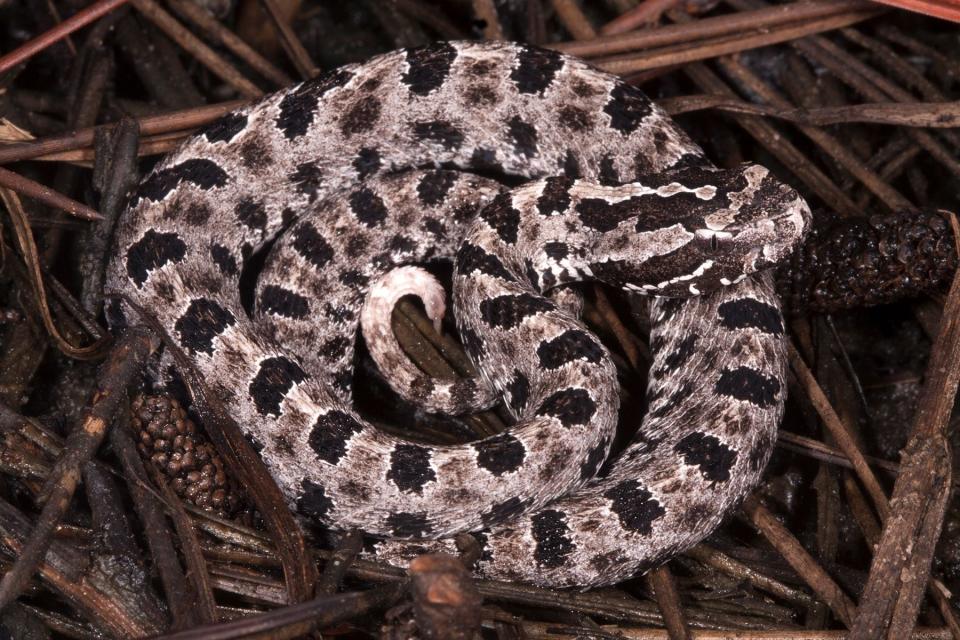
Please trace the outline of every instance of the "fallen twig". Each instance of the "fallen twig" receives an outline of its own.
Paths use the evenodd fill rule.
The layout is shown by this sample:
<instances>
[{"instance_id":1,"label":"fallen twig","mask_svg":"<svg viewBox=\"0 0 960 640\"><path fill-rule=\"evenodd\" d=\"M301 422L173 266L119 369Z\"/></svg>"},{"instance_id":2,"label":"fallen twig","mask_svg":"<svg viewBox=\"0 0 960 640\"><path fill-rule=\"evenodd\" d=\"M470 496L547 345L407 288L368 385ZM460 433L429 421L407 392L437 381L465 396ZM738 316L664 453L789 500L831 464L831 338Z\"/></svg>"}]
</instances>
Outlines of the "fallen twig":
<instances>
[{"instance_id":1,"label":"fallen twig","mask_svg":"<svg viewBox=\"0 0 960 640\"><path fill-rule=\"evenodd\" d=\"M81 359L92 359L100 356L109 343L110 338L106 336L89 345L80 347L73 344L63 335L53 320L47 299L43 276L32 231L29 226L26 214L16 193L6 188L0 188L0 197L7 209L25 264L26 275L35 296L35 303L41 316L45 328L60 350L70 357Z\"/></svg>"},{"instance_id":2,"label":"fallen twig","mask_svg":"<svg viewBox=\"0 0 960 640\"><path fill-rule=\"evenodd\" d=\"M58 25L0 58L0 74L20 64L39 52L106 14L125 4L129 0L99 0Z\"/></svg>"},{"instance_id":3,"label":"fallen twig","mask_svg":"<svg viewBox=\"0 0 960 640\"><path fill-rule=\"evenodd\" d=\"M232 31L228 29L201 5L187 0L168 0L168 4L180 15L202 29L226 48L242 59L261 75L282 87L292 84L293 80L284 72L269 61L244 41Z\"/></svg>"},{"instance_id":4,"label":"fallen twig","mask_svg":"<svg viewBox=\"0 0 960 640\"><path fill-rule=\"evenodd\" d=\"M546 46L569 54L587 58L676 45L690 45L720 36L738 34L742 36L745 32L770 29L789 24L870 8L872 3L861 0L796 2L752 10L746 10L726 15L710 17L682 24L667 25L654 29L637 31L616 35L607 35L588 40L580 40L550 44Z\"/></svg>"},{"instance_id":5,"label":"fallen twig","mask_svg":"<svg viewBox=\"0 0 960 640\"><path fill-rule=\"evenodd\" d=\"M766 538L815 592L821 600L827 604L840 621L849 627L856 616L856 605L808 553L798 541L754 495L745 500L742 509L753 524L762 531Z\"/></svg>"},{"instance_id":6,"label":"fallen twig","mask_svg":"<svg viewBox=\"0 0 960 640\"><path fill-rule=\"evenodd\" d=\"M278 33L281 45L303 79L308 79L316 76L320 72L299 39L296 35L278 6L275 0L260 0Z\"/></svg>"},{"instance_id":7,"label":"fallen twig","mask_svg":"<svg viewBox=\"0 0 960 640\"><path fill-rule=\"evenodd\" d=\"M343 577L352 562L362 549L363 537L361 532L357 530L352 530L341 536L336 548L326 562L324 569L317 582L316 591L316 596L331 595L337 592Z\"/></svg>"},{"instance_id":8,"label":"fallen twig","mask_svg":"<svg viewBox=\"0 0 960 640\"><path fill-rule=\"evenodd\" d=\"M113 449L119 458L135 510L141 522L153 563L160 580L175 629L190 627L196 625L196 613L193 607L194 597L180 564L173 542L174 537L164 513L161 499L150 488L150 482L127 425L123 424L112 430L110 438Z\"/></svg>"},{"instance_id":9,"label":"fallen twig","mask_svg":"<svg viewBox=\"0 0 960 640\"><path fill-rule=\"evenodd\" d=\"M102 216L95 210L60 193L50 188L11 171L0 167L0 187L7 188L22 195L34 198L45 204L63 211L75 217L85 220L101 220Z\"/></svg>"},{"instance_id":10,"label":"fallen twig","mask_svg":"<svg viewBox=\"0 0 960 640\"><path fill-rule=\"evenodd\" d=\"M197 108L173 111L168 113L135 119L143 136L162 134L186 130L209 123L238 107L246 104L247 100L236 100ZM89 127L66 134L31 141L0 146L0 164L4 164L38 158L52 154L89 147L93 144L98 127Z\"/></svg>"},{"instance_id":11,"label":"fallen twig","mask_svg":"<svg viewBox=\"0 0 960 640\"><path fill-rule=\"evenodd\" d=\"M783 109L707 94L680 96L659 100L658 104L671 115L675 115L707 109L772 117L802 124L820 126L848 123L866 123L929 128L954 128L960 126L960 102L901 103L897 102L869 103L812 109Z\"/></svg>"},{"instance_id":12,"label":"fallen twig","mask_svg":"<svg viewBox=\"0 0 960 640\"><path fill-rule=\"evenodd\" d=\"M589 40L595 38L597 34L595 29L574 0L550 0L553 7L556 13L557 18L571 35L577 40Z\"/></svg>"},{"instance_id":13,"label":"fallen twig","mask_svg":"<svg viewBox=\"0 0 960 640\"><path fill-rule=\"evenodd\" d=\"M677 65L745 51L802 38L809 35L842 28L879 15L882 11L875 8L864 8L801 23L782 25L747 36L735 35L706 39L693 45L683 44L655 49L641 53L599 58L592 63L604 71L616 74L629 74L661 67Z\"/></svg>"},{"instance_id":14,"label":"fallen twig","mask_svg":"<svg viewBox=\"0 0 960 640\"><path fill-rule=\"evenodd\" d=\"M131 4L143 15L187 51L212 72L243 95L253 98L263 95L262 91L228 62L204 43L165 10L152 0L130 0Z\"/></svg>"},{"instance_id":15,"label":"fallen twig","mask_svg":"<svg viewBox=\"0 0 960 640\"><path fill-rule=\"evenodd\" d=\"M40 578L79 612L105 632L116 638L136 638L158 633L161 629L156 621L145 615L144 604L136 598L130 598L129 583L116 583L96 567L97 563L88 561L89 555L66 541L48 537L49 546L46 552L39 558L36 570ZM4 555L22 555L28 551L36 536L36 528L31 532L31 523L23 513L4 500L0 499L0 543L5 551Z\"/></svg>"},{"instance_id":16,"label":"fallen twig","mask_svg":"<svg viewBox=\"0 0 960 640\"><path fill-rule=\"evenodd\" d=\"M153 482L160 490L164 502L176 530L187 569L187 576L191 583L195 597L194 609L198 624L210 624L217 621L216 603L213 593L210 577L193 524L186 512L180 499L167 483L155 467L148 467L147 471L152 477Z\"/></svg>"},{"instance_id":17,"label":"fallen twig","mask_svg":"<svg viewBox=\"0 0 960 640\"><path fill-rule=\"evenodd\" d=\"M405 591L405 584L377 587L369 591L350 593L324 597L234 621L213 625L200 626L186 631L160 636L156 640L236 640L241 638L266 637L276 640L299 637L316 629L358 616L375 609L383 609L399 599Z\"/></svg>"},{"instance_id":18,"label":"fallen twig","mask_svg":"<svg viewBox=\"0 0 960 640\"><path fill-rule=\"evenodd\" d=\"M840 449L851 463L856 474L867 490L881 519L885 519L889 513L887 497L849 430L836 413L819 384L794 346L790 343L789 348L790 366L814 407Z\"/></svg>"},{"instance_id":19,"label":"fallen twig","mask_svg":"<svg viewBox=\"0 0 960 640\"><path fill-rule=\"evenodd\" d=\"M664 12L680 4L682 0L644 0L635 7L629 11L623 13L616 18L608 22L601 28L600 33L604 35L613 35L620 34L655 23Z\"/></svg>"},{"instance_id":20,"label":"fallen twig","mask_svg":"<svg viewBox=\"0 0 960 640\"><path fill-rule=\"evenodd\" d=\"M647 580L654 593L659 608L663 615L670 640L689 640L691 636L690 630L687 624L673 577L668 567L664 565L651 571L647 575Z\"/></svg>"}]
</instances>

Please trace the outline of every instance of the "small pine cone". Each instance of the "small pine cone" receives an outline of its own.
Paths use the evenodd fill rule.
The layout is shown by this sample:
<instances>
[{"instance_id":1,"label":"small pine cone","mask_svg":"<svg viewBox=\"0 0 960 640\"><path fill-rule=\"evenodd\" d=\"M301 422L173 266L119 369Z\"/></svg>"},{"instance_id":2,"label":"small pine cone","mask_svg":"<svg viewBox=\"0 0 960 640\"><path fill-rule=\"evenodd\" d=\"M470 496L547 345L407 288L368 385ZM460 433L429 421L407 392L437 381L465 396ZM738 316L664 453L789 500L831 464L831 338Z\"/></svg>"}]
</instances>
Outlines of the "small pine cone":
<instances>
[{"instance_id":1,"label":"small pine cone","mask_svg":"<svg viewBox=\"0 0 960 640\"><path fill-rule=\"evenodd\" d=\"M237 516L244 501L236 485L227 478L222 461L213 446L197 428L178 401L167 395L141 396L135 398L132 404L132 426L139 435L138 448L143 458L149 460L167 477L171 487L182 500L225 518Z\"/></svg>"},{"instance_id":2,"label":"small pine cone","mask_svg":"<svg viewBox=\"0 0 960 640\"><path fill-rule=\"evenodd\" d=\"M877 305L917 296L937 289L947 282L957 268L957 257L950 223L944 214L934 211L924 211L858 218L830 219L821 215L815 216L811 231L802 245L795 251L791 261L777 270L777 285L787 313L800 314L811 312L828 313L844 309Z\"/></svg>"}]
</instances>

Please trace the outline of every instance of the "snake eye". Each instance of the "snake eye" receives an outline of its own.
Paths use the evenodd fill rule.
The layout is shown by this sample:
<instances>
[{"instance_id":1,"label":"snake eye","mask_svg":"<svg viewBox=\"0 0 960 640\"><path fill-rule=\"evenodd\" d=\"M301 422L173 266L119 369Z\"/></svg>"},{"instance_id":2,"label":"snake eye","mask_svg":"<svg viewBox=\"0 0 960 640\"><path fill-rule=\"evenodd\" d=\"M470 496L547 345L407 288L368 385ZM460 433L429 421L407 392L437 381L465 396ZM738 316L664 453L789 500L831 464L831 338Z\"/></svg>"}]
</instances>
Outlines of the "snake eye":
<instances>
[{"instance_id":1,"label":"snake eye","mask_svg":"<svg viewBox=\"0 0 960 640\"><path fill-rule=\"evenodd\" d=\"M697 242L703 249L708 250L712 253L716 253L724 249L733 238L733 234L723 231L718 231L703 229L695 232Z\"/></svg>"}]
</instances>

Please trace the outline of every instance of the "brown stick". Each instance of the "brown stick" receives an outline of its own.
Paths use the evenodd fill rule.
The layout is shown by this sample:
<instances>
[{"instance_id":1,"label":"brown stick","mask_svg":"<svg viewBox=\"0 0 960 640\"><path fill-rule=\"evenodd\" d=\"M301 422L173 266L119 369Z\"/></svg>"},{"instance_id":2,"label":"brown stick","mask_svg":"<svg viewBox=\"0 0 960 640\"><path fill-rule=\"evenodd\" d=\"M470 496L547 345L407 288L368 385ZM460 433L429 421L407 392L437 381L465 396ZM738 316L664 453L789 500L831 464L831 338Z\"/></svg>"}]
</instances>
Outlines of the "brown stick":
<instances>
[{"instance_id":1,"label":"brown stick","mask_svg":"<svg viewBox=\"0 0 960 640\"><path fill-rule=\"evenodd\" d=\"M149 116L137 119L141 134L144 136L188 129L206 124L248 102L244 100L234 100L197 108L174 111L154 116ZM0 146L0 164L4 164L38 158L43 156L92 146L97 127L89 127L69 133L28 142Z\"/></svg>"},{"instance_id":2,"label":"brown stick","mask_svg":"<svg viewBox=\"0 0 960 640\"><path fill-rule=\"evenodd\" d=\"M768 592L780 598L804 607L809 607L815 600L805 592L788 586L755 570L751 567L711 547L704 543L700 543L685 552L685 555L692 557L702 563L739 580L748 582L755 587Z\"/></svg>"},{"instance_id":3,"label":"brown stick","mask_svg":"<svg viewBox=\"0 0 960 640\"><path fill-rule=\"evenodd\" d=\"M0 74L16 66L77 30L121 6L128 0L101 0L75 14L75 15L9 53L0 58Z\"/></svg>"},{"instance_id":4,"label":"brown stick","mask_svg":"<svg viewBox=\"0 0 960 640\"><path fill-rule=\"evenodd\" d=\"M545 46L573 55L587 58L681 44L688 44L726 35L737 34L744 35L744 31L757 31L868 8L872 5L862 0L846 0L838 2L823 1L790 3L760 9L743 11L728 15L717 16L682 24L668 25L653 29L600 37L589 40L556 43Z\"/></svg>"},{"instance_id":5,"label":"brown stick","mask_svg":"<svg viewBox=\"0 0 960 640\"><path fill-rule=\"evenodd\" d=\"M156 487L160 489L161 495L176 530L187 569L187 576L191 583L196 600L193 609L199 624L209 624L217 621L216 605L207 564L204 560L194 526L183 507L181 500L169 486L162 475L154 465L147 469Z\"/></svg>"},{"instance_id":6,"label":"brown stick","mask_svg":"<svg viewBox=\"0 0 960 640\"><path fill-rule=\"evenodd\" d=\"M196 58L202 64L212 72L243 95L249 98L255 98L264 95L262 91L228 62L204 43L153 0L130 0L136 9L174 41Z\"/></svg>"},{"instance_id":7,"label":"brown stick","mask_svg":"<svg viewBox=\"0 0 960 640\"><path fill-rule=\"evenodd\" d=\"M574 38L578 40L587 40L595 38L597 34L594 28L574 0L550 0L556 13L557 18Z\"/></svg>"},{"instance_id":8,"label":"brown stick","mask_svg":"<svg viewBox=\"0 0 960 640\"><path fill-rule=\"evenodd\" d=\"M921 13L957 23L960 22L960 10L953 4L949 2L943 2L939 0L876 0L898 8Z\"/></svg>"},{"instance_id":9,"label":"brown stick","mask_svg":"<svg viewBox=\"0 0 960 640\"><path fill-rule=\"evenodd\" d=\"M173 544L174 537L164 514L161 501L154 491L148 489L150 482L145 467L127 426L120 423L110 434L111 445L119 458L135 510L141 522L154 567L160 579L175 628L182 628L196 625L196 613L193 607L193 597Z\"/></svg>"},{"instance_id":10,"label":"brown stick","mask_svg":"<svg viewBox=\"0 0 960 640\"><path fill-rule=\"evenodd\" d=\"M839 620L849 627L856 616L856 605L808 553L799 542L756 497L752 496L744 501L743 510L753 524L762 531L765 537L814 591L821 600L828 605Z\"/></svg>"},{"instance_id":11,"label":"brown stick","mask_svg":"<svg viewBox=\"0 0 960 640\"><path fill-rule=\"evenodd\" d=\"M880 11L873 9L863 9L815 20L797 25L792 24L753 35L743 37L737 35L706 40L693 46L686 45L655 50L643 53L604 58L594 61L595 66L610 73L623 75L670 65L677 65L745 51L797 39L813 34L838 29L879 15Z\"/></svg>"},{"instance_id":12,"label":"brown stick","mask_svg":"<svg viewBox=\"0 0 960 640\"><path fill-rule=\"evenodd\" d=\"M86 220L102 220L103 218L97 211L50 188L27 178L21 175L0 167L0 187L5 187L22 195L32 197L50 206L61 210L75 217Z\"/></svg>"},{"instance_id":13,"label":"brown stick","mask_svg":"<svg viewBox=\"0 0 960 640\"><path fill-rule=\"evenodd\" d=\"M884 527L861 600L861 611L851 632L850 639L863 640L878 638L897 639L909 634L916 623L917 613L930 576L930 565L942 525L950 492L951 463L949 446L943 436L924 439L915 435L903 452L905 471L898 479L891 503L892 515Z\"/></svg>"},{"instance_id":14,"label":"brown stick","mask_svg":"<svg viewBox=\"0 0 960 640\"><path fill-rule=\"evenodd\" d=\"M199 4L186 0L168 0L168 4L180 15L202 29L221 44L242 59L261 75L282 87L293 83L292 79L284 72L266 59L232 31L223 26L213 15Z\"/></svg>"},{"instance_id":15,"label":"brown stick","mask_svg":"<svg viewBox=\"0 0 960 640\"><path fill-rule=\"evenodd\" d=\"M529 640L567 640L578 637L616 638L622 640L669 640L667 630L606 625L599 628L564 627L556 622L534 622L524 621L521 626ZM692 632L692 640L848 640L848 632L842 630L782 629L758 630L719 630L699 629ZM945 628L921 628L903 640L953 640L949 630Z\"/></svg>"},{"instance_id":16,"label":"brown stick","mask_svg":"<svg viewBox=\"0 0 960 640\"><path fill-rule=\"evenodd\" d=\"M707 94L674 97L658 100L658 104L671 115L675 115L707 109L772 117L807 125L822 126L854 122L928 128L955 128L960 126L960 102L941 102L907 103L894 102L868 103L811 109L784 109Z\"/></svg>"},{"instance_id":17,"label":"brown stick","mask_svg":"<svg viewBox=\"0 0 960 640\"><path fill-rule=\"evenodd\" d=\"M337 622L361 615L371 610L387 608L398 600L405 590L405 584L383 586L364 592L357 592L324 597L234 621L213 625L202 626L182 632L159 636L157 640L226 640L244 637L270 638L274 640L281 640L303 636L318 628L329 626Z\"/></svg>"},{"instance_id":18,"label":"brown stick","mask_svg":"<svg viewBox=\"0 0 960 640\"><path fill-rule=\"evenodd\" d=\"M690 640L691 636L690 631L683 614L675 582L669 568L665 565L653 570L647 574L647 580L654 593L659 608L663 616L670 640Z\"/></svg>"},{"instance_id":19,"label":"brown stick","mask_svg":"<svg viewBox=\"0 0 960 640\"><path fill-rule=\"evenodd\" d=\"M789 348L790 366L820 417L836 441L838 446L853 466L857 476L866 488L881 519L885 520L890 512L887 496L853 438L850 431L837 414L820 385L791 342Z\"/></svg>"},{"instance_id":20,"label":"brown stick","mask_svg":"<svg viewBox=\"0 0 960 640\"><path fill-rule=\"evenodd\" d=\"M296 68L303 79L315 78L319 71L301 42L294 32L283 13L278 6L275 0L260 0L262 5L266 10L278 33L280 42L287 55Z\"/></svg>"},{"instance_id":21,"label":"brown stick","mask_svg":"<svg viewBox=\"0 0 960 640\"><path fill-rule=\"evenodd\" d=\"M649 24L655 23L664 12L680 4L680 0L643 0L640 4L607 23L601 28L600 33L606 35L622 34Z\"/></svg>"},{"instance_id":22,"label":"brown stick","mask_svg":"<svg viewBox=\"0 0 960 640\"><path fill-rule=\"evenodd\" d=\"M789 346L789 356L790 366L818 414L836 441L838 448L841 449L853 466L855 472L867 490L881 519L885 519L890 513L886 495L855 441L850 431L836 413L819 384L791 342Z\"/></svg>"},{"instance_id":23,"label":"brown stick","mask_svg":"<svg viewBox=\"0 0 960 640\"><path fill-rule=\"evenodd\" d=\"M800 453L816 459L847 468L853 469L853 465L842 451L817 440L789 432L781 429L778 434L778 445L786 449ZM895 474L899 473L899 465L894 462L871 456L864 455L865 460L872 465Z\"/></svg>"},{"instance_id":24,"label":"brown stick","mask_svg":"<svg viewBox=\"0 0 960 640\"><path fill-rule=\"evenodd\" d=\"M317 597L332 595L336 593L347 570L357 555L362 551L363 541L362 533L357 530L352 530L342 535L335 549L327 560L324 569L317 582L315 592Z\"/></svg>"}]
</instances>

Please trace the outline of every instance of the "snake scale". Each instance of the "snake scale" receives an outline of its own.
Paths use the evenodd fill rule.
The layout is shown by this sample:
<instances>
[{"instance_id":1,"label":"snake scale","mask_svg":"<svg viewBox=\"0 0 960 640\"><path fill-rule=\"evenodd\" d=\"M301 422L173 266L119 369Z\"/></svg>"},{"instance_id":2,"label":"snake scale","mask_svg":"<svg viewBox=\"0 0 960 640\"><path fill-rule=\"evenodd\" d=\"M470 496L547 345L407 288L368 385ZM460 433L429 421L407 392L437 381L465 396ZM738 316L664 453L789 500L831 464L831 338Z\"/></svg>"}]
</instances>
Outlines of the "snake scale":
<instances>
[{"instance_id":1,"label":"snake scale","mask_svg":"<svg viewBox=\"0 0 960 640\"><path fill-rule=\"evenodd\" d=\"M374 552L395 562L419 550L443 547L456 532L474 531L483 548L477 571L489 577L579 587L615 582L661 562L706 536L757 482L773 447L784 399L784 326L768 275L747 276L784 259L806 230L810 213L803 199L758 165L720 171L642 92L574 58L520 44L455 42L392 52L294 86L220 118L162 161L141 184L119 224L106 288L153 314L229 408L298 512L316 522L384 537ZM488 405L501 396L517 423L505 432L466 445L438 446L406 442L373 428L350 404L353 349L361 317L386 378L398 370L397 391L447 411ZM653 294L648 413L627 448L598 476L613 440L619 405L617 376L608 351L577 319L578 299L557 286L586 280L596 280L632 292ZM481 376L454 383L426 378L400 359L384 331L386 311L400 293L419 292L436 321L444 312L436 283L410 264L455 256L453 299L460 338ZM240 295L240 275L273 243L248 316ZM466 171L528 180L510 189Z\"/></svg>"}]
</instances>

